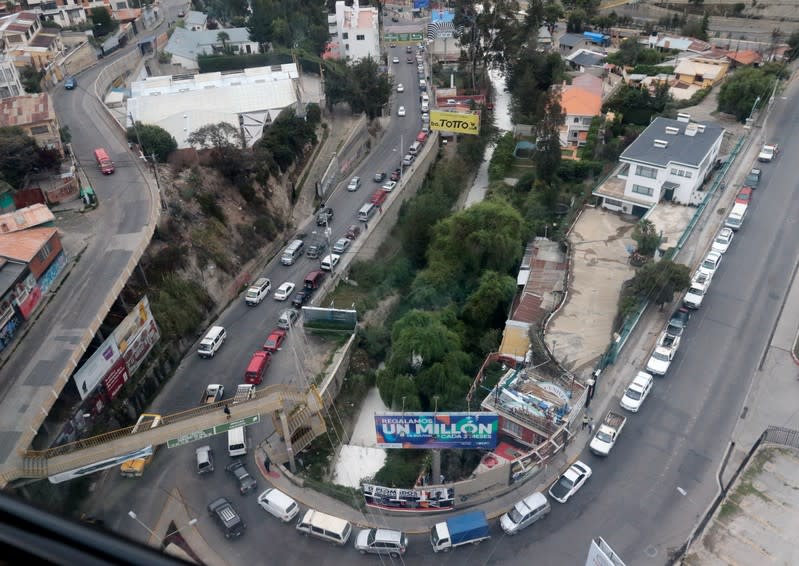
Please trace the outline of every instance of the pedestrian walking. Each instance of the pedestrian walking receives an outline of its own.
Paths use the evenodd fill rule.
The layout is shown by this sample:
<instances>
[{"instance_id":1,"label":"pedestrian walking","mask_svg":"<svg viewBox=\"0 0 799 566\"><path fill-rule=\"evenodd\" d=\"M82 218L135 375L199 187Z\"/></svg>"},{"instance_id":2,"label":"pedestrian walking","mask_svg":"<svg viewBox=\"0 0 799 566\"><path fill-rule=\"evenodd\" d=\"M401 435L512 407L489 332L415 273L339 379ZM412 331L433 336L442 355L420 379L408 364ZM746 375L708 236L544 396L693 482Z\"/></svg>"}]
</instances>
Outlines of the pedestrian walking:
<instances>
[{"instance_id":1,"label":"pedestrian walking","mask_svg":"<svg viewBox=\"0 0 799 566\"><path fill-rule=\"evenodd\" d=\"M267 473L271 472L270 471L270 467L271 463L269 458L268 455L267 455L264 460L264 465Z\"/></svg>"},{"instance_id":2,"label":"pedestrian walking","mask_svg":"<svg viewBox=\"0 0 799 566\"><path fill-rule=\"evenodd\" d=\"M594 425L593 418L589 418L589 422L588 427L589 435L592 434L594 429Z\"/></svg>"},{"instance_id":3,"label":"pedestrian walking","mask_svg":"<svg viewBox=\"0 0 799 566\"><path fill-rule=\"evenodd\" d=\"M226 415L228 420L231 418L231 413L228 405L226 404L225 403L223 410Z\"/></svg>"},{"instance_id":4,"label":"pedestrian walking","mask_svg":"<svg viewBox=\"0 0 799 566\"><path fill-rule=\"evenodd\" d=\"M582 421L582 429L584 430L589 424L589 416L586 414L584 414Z\"/></svg>"}]
</instances>

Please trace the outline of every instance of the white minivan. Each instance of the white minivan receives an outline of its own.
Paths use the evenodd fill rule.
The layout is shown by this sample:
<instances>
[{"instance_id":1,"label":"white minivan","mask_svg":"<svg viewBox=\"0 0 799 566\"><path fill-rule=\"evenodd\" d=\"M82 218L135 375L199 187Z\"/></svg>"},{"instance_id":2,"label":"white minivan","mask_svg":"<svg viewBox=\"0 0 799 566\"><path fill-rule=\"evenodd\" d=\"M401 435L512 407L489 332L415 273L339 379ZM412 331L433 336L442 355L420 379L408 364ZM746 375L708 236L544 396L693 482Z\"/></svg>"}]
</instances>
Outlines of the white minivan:
<instances>
[{"instance_id":1,"label":"white minivan","mask_svg":"<svg viewBox=\"0 0 799 566\"><path fill-rule=\"evenodd\" d=\"M201 358L213 358L218 349L220 349L226 338L226 332L223 326L213 326L201 341L198 348L198 353Z\"/></svg>"},{"instance_id":2,"label":"white minivan","mask_svg":"<svg viewBox=\"0 0 799 566\"><path fill-rule=\"evenodd\" d=\"M511 510L500 518L500 525L504 532L509 535L515 535L523 529L543 518L550 512L551 508L549 503L545 496L540 492L536 492L516 503Z\"/></svg>"},{"instance_id":3,"label":"white minivan","mask_svg":"<svg viewBox=\"0 0 799 566\"><path fill-rule=\"evenodd\" d=\"M347 543L351 534L352 528L348 521L310 509L301 517L295 528L307 536L310 536L339 545L343 545Z\"/></svg>"},{"instance_id":4,"label":"white minivan","mask_svg":"<svg viewBox=\"0 0 799 566\"><path fill-rule=\"evenodd\" d=\"M299 512L299 507L296 501L276 488L269 488L259 495L258 500L259 505L266 511L275 517L286 523L290 522Z\"/></svg>"},{"instance_id":5,"label":"white minivan","mask_svg":"<svg viewBox=\"0 0 799 566\"><path fill-rule=\"evenodd\" d=\"M245 427L239 427L228 430L228 451L230 456L233 457L245 456L247 453L247 447Z\"/></svg>"}]
</instances>

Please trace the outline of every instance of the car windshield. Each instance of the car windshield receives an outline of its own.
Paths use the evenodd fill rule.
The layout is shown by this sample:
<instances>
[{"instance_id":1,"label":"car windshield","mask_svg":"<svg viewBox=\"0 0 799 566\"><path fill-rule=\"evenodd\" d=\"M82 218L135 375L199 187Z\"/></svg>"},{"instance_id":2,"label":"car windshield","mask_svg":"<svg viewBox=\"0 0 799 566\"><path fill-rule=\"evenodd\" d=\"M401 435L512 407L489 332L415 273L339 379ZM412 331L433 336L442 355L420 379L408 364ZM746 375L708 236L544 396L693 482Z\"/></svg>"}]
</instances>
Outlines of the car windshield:
<instances>
[{"instance_id":1,"label":"car windshield","mask_svg":"<svg viewBox=\"0 0 799 566\"><path fill-rule=\"evenodd\" d=\"M750 194L746 192L741 192L743 193L739 193L738 198L740 200L745 201L749 200L750 196Z\"/></svg>"},{"instance_id":2,"label":"car windshield","mask_svg":"<svg viewBox=\"0 0 799 566\"><path fill-rule=\"evenodd\" d=\"M702 267L710 270L714 270L716 266L715 262L713 260L707 259L702 263Z\"/></svg>"},{"instance_id":3,"label":"car windshield","mask_svg":"<svg viewBox=\"0 0 799 566\"><path fill-rule=\"evenodd\" d=\"M640 391L631 388L626 391L626 392L625 396L633 400L640 400L642 395Z\"/></svg>"},{"instance_id":4,"label":"car windshield","mask_svg":"<svg viewBox=\"0 0 799 566\"><path fill-rule=\"evenodd\" d=\"M661 352L655 352L653 353L652 358L659 361L666 361L670 360L668 355Z\"/></svg>"},{"instance_id":5,"label":"car windshield","mask_svg":"<svg viewBox=\"0 0 799 566\"><path fill-rule=\"evenodd\" d=\"M697 295L703 295L704 291L696 287L691 287L688 292L688 294Z\"/></svg>"},{"instance_id":6,"label":"car windshield","mask_svg":"<svg viewBox=\"0 0 799 566\"><path fill-rule=\"evenodd\" d=\"M607 433L601 430L596 434L596 438L606 443L610 443L612 440L611 436Z\"/></svg>"},{"instance_id":7,"label":"car windshield","mask_svg":"<svg viewBox=\"0 0 799 566\"><path fill-rule=\"evenodd\" d=\"M561 476L561 477L555 486L564 492L571 490L574 484L570 479L565 476ZM598 433L597 436L599 437L602 433Z\"/></svg>"},{"instance_id":8,"label":"car windshield","mask_svg":"<svg viewBox=\"0 0 799 566\"><path fill-rule=\"evenodd\" d=\"M717 243L726 245L728 242L728 237L724 236L718 236L715 241Z\"/></svg>"},{"instance_id":9,"label":"car windshield","mask_svg":"<svg viewBox=\"0 0 799 566\"><path fill-rule=\"evenodd\" d=\"M510 511L508 514L509 519L514 523L517 524L521 521L523 517L516 506L514 506Z\"/></svg>"}]
</instances>

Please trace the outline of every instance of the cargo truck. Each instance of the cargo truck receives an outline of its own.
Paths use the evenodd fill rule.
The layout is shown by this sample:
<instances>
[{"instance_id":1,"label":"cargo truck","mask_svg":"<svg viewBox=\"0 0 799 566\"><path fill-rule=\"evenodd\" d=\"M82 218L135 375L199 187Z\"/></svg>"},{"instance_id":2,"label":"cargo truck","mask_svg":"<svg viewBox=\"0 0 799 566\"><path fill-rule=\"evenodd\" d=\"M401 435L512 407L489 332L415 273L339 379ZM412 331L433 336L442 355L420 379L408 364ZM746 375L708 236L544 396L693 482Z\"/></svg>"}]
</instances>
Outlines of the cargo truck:
<instances>
[{"instance_id":1,"label":"cargo truck","mask_svg":"<svg viewBox=\"0 0 799 566\"><path fill-rule=\"evenodd\" d=\"M595 454L599 456L607 456L615 444L626 422L626 417L613 411L609 411L606 416L589 445L589 449Z\"/></svg>"},{"instance_id":2,"label":"cargo truck","mask_svg":"<svg viewBox=\"0 0 799 566\"><path fill-rule=\"evenodd\" d=\"M145 468L153 459L156 447L150 446L152 450L151 454L146 457L129 460L121 464L120 470L122 477L141 477ZM149 429L154 428L161 424L161 416L156 414L145 414L140 416L137 422L130 433L134 434Z\"/></svg>"},{"instance_id":3,"label":"cargo truck","mask_svg":"<svg viewBox=\"0 0 799 566\"><path fill-rule=\"evenodd\" d=\"M235 395L231 403L234 405L238 403L250 400L254 396L255 390L255 385L249 384L240 384L237 388Z\"/></svg>"},{"instance_id":4,"label":"cargo truck","mask_svg":"<svg viewBox=\"0 0 799 566\"><path fill-rule=\"evenodd\" d=\"M447 552L451 549L467 544L477 544L490 538L489 529L485 513L480 510L452 517L444 522L436 523L431 530L431 542L434 552Z\"/></svg>"}]
</instances>

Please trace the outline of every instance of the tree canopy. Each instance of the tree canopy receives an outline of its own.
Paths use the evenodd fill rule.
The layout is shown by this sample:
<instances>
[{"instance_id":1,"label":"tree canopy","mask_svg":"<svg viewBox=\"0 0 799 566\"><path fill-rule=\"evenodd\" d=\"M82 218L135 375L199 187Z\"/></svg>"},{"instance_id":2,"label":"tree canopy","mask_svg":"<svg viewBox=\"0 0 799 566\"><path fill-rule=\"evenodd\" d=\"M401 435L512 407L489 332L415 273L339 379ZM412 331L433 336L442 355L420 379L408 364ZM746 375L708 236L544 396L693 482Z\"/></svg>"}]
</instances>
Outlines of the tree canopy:
<instances>
[{"instance_id":1,"label":"tree canopy","mask_svg":"<svg viewBox=\"0 0 799 566\"><path fill-rule=\"evenodd\" d=\"M174 137L168 132L159 126L150 124L144 124L138 121L134 125L127 129L127 140L134 143L140 143L143 153L148 157L154 155L159 162L165 162L170 154L177 149L177 143Z\"/></svg>"},{"instance_id":2,"label":"tree canopy","mask_svg":"<svg viewBox=\"0 0 799 566\"><path fill-rule=\"evenodd\" d=\"M687 266L665 259L660 261L647 263L639 269L630 284L634 294L643 299L647 299L660 306L672 301L674 294L687 288L690 284L690 271Z\"/></svg>"},{"instance_id":3,"label":"tree canopy","mask_svg":"<svg viewBox=\"0 0 799 566\"><path fill-rule=\"evenodd\" d=\"M52 168L59 162L53 154L53 150L49 150L39 147L33 138L29 137L20 127L0 127L0 181L5 181L12 187L16 189L23 188L24 180L29 173L42 169Z\"/></svg>"},{"instance_id":4,"label":"tree canopy","mask_svg":"<svg viewBox=\"0 0 799 566\"><path fill-rule=\"evenodd\" d=\"M747 67L739 69L725 80L720 89L718 99L718 110L732 114L742 123L750 114L759 96L761 105L765 103L770 96L776 80L782 75L784 69L777 65L771 64L758 68Z\"/></svg>"},{"instance_id":5,"label":"tree canopy","mask_svg":"<svg viewBox=\"0 0 799 566\"><path fill-rule=\"evenodd\" d=\"M377 62L370 57L366 57L348 66L345 62L328 62L327 67L325 89L327 101L329 107L342 102L348 102L354 114L365 113L371 119L379 116L389 100L392 88L390 79L386 73L380 73Z\"/></svg>"},{"instance_id":6,"label":"tree canopy","mask_svg":"<svg viewBox=\"0 0 799 566\"><path fill-rule=\"evenodd\" d=\"M322 0L252 0L252 11L247 24L251 39L264 46L291 48L297 48L319 56L323 52L329 36L326 3Z\"/></svg>"}]
</instances>

